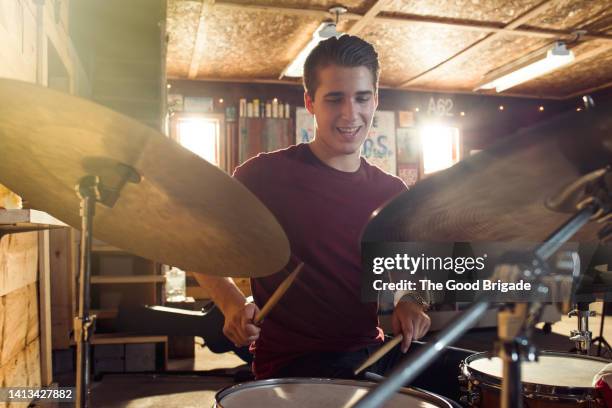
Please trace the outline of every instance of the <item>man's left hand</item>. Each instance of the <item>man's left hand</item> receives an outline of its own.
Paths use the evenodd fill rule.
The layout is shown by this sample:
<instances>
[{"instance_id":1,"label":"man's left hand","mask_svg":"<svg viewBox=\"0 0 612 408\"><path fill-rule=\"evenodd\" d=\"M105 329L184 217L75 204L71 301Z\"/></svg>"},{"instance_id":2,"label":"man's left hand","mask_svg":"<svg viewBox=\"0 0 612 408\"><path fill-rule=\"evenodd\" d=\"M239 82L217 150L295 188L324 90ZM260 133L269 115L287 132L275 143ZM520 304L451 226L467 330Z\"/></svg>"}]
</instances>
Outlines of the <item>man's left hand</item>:
<instances>
[{"instance_id":1,"label":"man's left hand","mask_svg":"<svg viewBox=\"0 0 612 408\"><path fill-rule=\"evenodd\" d=\"M409 301L399 301L393 311L392 320L392 325L393 331L396 336L402 333L403 339L401 345L401 349L403 353L407 352L413 339L417 340L423 337L429 329L431 323L431 319L425 312L423 306L417 303Z\"/></svg>"}]
</instances>

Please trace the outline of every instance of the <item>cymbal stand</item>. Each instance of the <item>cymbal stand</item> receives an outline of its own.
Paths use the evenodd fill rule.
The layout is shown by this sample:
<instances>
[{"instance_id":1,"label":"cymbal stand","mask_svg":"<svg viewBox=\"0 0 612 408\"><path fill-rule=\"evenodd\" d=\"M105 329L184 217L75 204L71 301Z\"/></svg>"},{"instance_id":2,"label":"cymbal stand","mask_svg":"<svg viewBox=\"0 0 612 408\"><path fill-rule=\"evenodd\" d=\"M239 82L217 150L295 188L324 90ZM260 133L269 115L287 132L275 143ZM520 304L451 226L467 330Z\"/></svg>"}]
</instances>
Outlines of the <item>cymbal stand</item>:
<instances>
[{"instance_id":1,"label":"cymbal stand","mask_svg":"<svg viewBox=\"0 0 612 408\"><path fill-rule=\"evenodd\" d=\"M576 344L576 351L580 354L589 355L590 353L592 341L592 333L589 329L589 317L595 317L595 312L589 310L589 303L580 302L575 305L575 308L568 313L568 317L577 317L577 330L572 330L570 333L570 341L574 341Z\"/></svg>"},{"instance_id":2,"label":"cymbal stand","mask_svg":"<svg viewBox=\"0 0 612 408\"><path fill-rule=\"evenodd\" d=\"M375 408L381 406L394 395L397 390L411 382L433 362L438 356L440 351L454 342L469 330L484 315L492 301L491 295L483 294L467 309L463 313L460 318L456 319L440 333L436 339L397 365L385 381L375 387L355 404L354 408ZM536 249L534 256L534 266L527 277L525 272L522 278L536 281L538 290L544 294L546 288L538 283L548 273L547 268L537 267L549 258L583 226L589 222L591 217L601 208L592 203L588 203L556 231L548 237L546 241ZM520 372L521 353L512 345L503 350L509 357L504 360L504 373L509 374L512 380L512 384L507 377L502 380L502 408L522 408L521 393L515 391L521 389ZM538 304L531 306L533 311L532 315L537 315ZM530 349L527 344L527 355L530 355ZM520 347L524 340L518 339Z\"/></svg>"},{"instance_id":3,"label":"cymbal stand","mask_svg":"<svg viewBox=\"0 0 612 408\"><path fill-rule=\"evenodd\" d=\"M114 182L108 186L102 183L100 177L93 175L88 175L81 178L75 189L80 201L80 213L82 221L79 271L79 304L78 315L74 320L74 336L77 348L76 407L88 407L91 363L90 358L90 341L93 334L96 316L90 314L90 300L91 250L93 234L93 221L95 214L96 202L112 208L119 199L121 191L127 182L136 183L140 182L141 177L135 169L125 164L108 162L98 169L103 173L113 175L110 179Z\"/></svg>"},{"instance_id":4,"label":"cymbal stand","mask_svg":"<svg viewBox=\"0 0 612 408\"><path fill-rule=\"evenodd\" d=\"M509 304L498 313L498 339L495 348L503 364L501 406L503 408L522 408L522 395L521 366L522 361L537 362L538 354L537 348L530 341L535 323L539 321L544 299L548 293L544 284L536 282L537 288L535 292L538 299L532 303L523 303Z\"/></svg>"},{"instance_id":5,"label":"cymbal stand","mask_svg":"<svg viewBox=\"0 0 612 408\"><path fill-rule=\"evenodd\" d=\"M599 332L599 336L598 336L592 340L593 343L597 343L597 356L600 357L602 356L602 345L606 347L606 352L608 353L612 352L612 347L604 337L603 335L605 318L607 313L606 312L606 303L607 305L606 299L604 299L602 308L600 325ZM609 353L608 356L609 358Z\"/></svg>"},{"instance_id":6,"label":"cymbal stand","mask_svg":"<svg viewBox=\"0 0 612 408\"><path fill-rule=\"evenodd\" d=\"M90 314L91 247L92 241L93 219L95 212L95 205L101 196L98 186L99 178L95 176L87 176L82 178L77 187L77 193L81 201L81 215L82 219L81 240L80 263L79 302L78 316L74 320L74 334L77 350L76 407L89 407L90 362L90 339L92 335L96 316Z\"/></svg>"}]
</instances>

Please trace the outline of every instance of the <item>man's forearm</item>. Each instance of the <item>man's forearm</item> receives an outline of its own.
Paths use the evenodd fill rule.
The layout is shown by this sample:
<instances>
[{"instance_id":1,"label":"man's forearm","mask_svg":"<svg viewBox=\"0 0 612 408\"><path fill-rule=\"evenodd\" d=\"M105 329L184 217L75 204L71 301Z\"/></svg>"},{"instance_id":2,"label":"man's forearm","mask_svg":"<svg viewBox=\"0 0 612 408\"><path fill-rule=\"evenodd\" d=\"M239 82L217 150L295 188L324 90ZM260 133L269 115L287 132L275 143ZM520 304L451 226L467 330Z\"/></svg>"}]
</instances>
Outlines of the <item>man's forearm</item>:
<instances>
[{"instance_id":1,"label":"man's forearm","mask_svg":"<svg viewBox=\"0 0 612 408\"><path fill-rule=\"evenodd\" d=\"M224 315L226 315L232 311L244 305L246 301L245 296L240 290L234 282L232 278L206 275L201 273L193 273L194 276L199 285L207 290L215 303L221 310Z\"/></svg>"}]
</instances>

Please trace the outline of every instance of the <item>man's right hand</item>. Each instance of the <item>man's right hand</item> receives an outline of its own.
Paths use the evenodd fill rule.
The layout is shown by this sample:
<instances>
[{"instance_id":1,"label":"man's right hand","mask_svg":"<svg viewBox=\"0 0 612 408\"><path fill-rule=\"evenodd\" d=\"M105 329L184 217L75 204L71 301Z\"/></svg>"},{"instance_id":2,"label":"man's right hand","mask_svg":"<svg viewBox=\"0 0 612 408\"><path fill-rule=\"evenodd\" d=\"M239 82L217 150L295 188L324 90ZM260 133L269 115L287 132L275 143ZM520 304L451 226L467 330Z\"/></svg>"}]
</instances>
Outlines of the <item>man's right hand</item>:
<instances>
[{"instance_id":1,"label":"man's right hand","mask_svg":"<svg viewBox=\"0 0 612 408\"><path fill-rule=\"evenodd\" d=\"M261 329L254 324L253 321L260 309L253 303L247 303L242 306L234 310L226 315L223 331L224 335L232 341L236 347L240 347L248 345L259 338L259 334Z\"/></svg>"}]
</instances>

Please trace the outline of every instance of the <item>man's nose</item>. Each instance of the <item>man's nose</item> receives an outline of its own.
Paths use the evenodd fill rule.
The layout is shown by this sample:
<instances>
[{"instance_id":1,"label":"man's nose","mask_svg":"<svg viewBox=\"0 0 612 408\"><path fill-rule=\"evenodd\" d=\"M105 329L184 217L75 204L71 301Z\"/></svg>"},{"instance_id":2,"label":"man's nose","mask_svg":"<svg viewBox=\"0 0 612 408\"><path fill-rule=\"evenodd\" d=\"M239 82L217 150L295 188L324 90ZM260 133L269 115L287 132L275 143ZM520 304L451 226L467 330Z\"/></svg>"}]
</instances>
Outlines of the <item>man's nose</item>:
<instances>
[{"instance_id":1,"label":"man's nose","mask_svg":"<svg viewBox=\"0 0 612 408\"><path fill-rule=\"evenodd\" d=\"M348 100L349 99L345 100L342 106L342 117L345 119L351 120L355 118L357 113L358 108L355 102L356 101Z\"/></svg>"}]
</instances>

